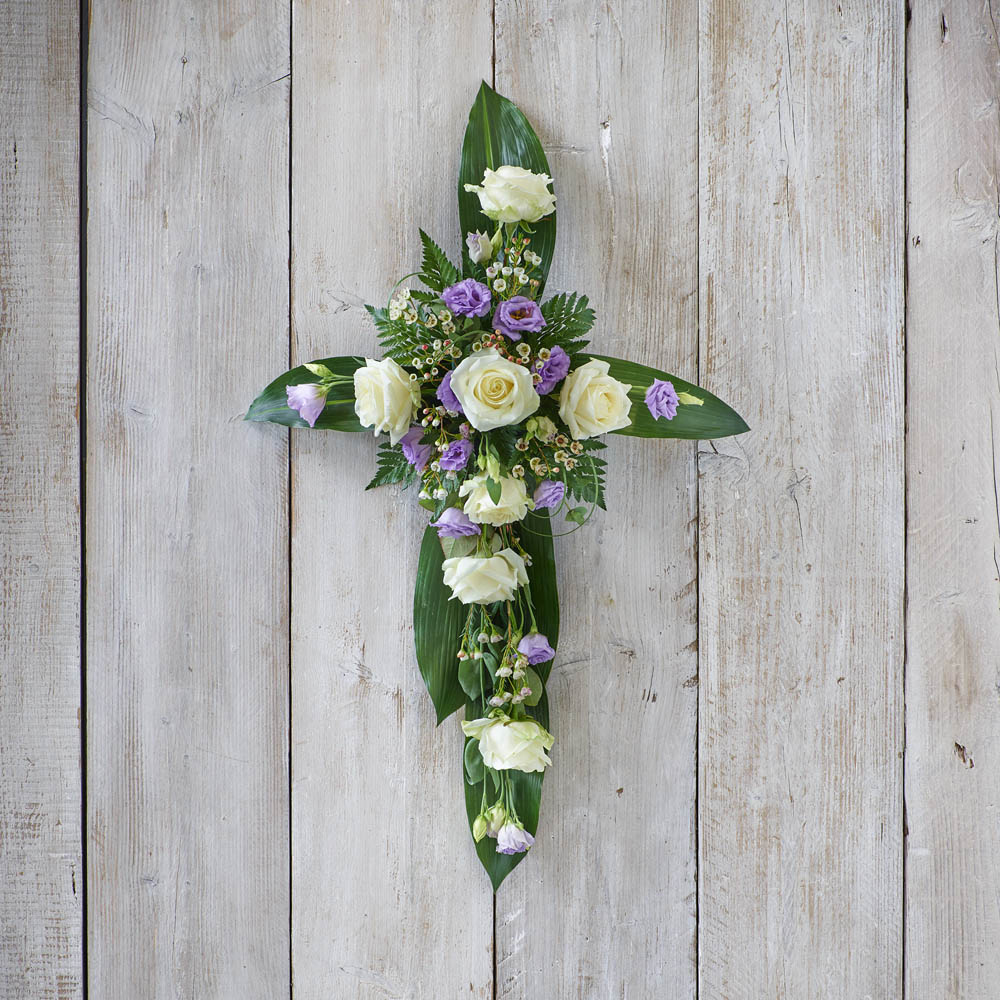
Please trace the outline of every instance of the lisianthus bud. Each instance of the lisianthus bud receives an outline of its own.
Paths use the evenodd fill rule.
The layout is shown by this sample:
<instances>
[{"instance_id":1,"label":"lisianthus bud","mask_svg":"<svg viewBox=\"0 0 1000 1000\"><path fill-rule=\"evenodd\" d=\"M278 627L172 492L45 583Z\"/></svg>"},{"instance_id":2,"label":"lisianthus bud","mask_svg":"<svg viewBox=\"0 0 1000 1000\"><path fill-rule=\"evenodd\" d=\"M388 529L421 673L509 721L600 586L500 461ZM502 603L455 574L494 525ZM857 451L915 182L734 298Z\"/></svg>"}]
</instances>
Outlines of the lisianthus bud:
<instances>
[{"instance_id":1,"label":"lisianthus bud","mask_svg":"<svg viewBox=\"0 0 1000 1000\"><path fill-rule=\"evenodd\" d=\"M491 837L495 838L498 834L500 830L507 822L507 814L501 802L497 802L484 813L487 824L487 834Z\"/></svg>"},{"instance_id":2,"label":"lisianthus bud","mask_svg":"<svg viewBox=\"0 0 1000 1000\"><path fill-rule=\"evenodd\" d=\"M318 383L306 383L295 385L286 386L287 403L288 407L299 412L300 417L313 427L326 405L329 386L325 387Z\"/></svg>"},{"instance_id":3,"label":"lisianthus bud","mask_svg":"<svg viewBox=\"0 0 1000 1000\"><path fill-rule=\"evenodd\" d=\"M467 234L466 239L470 260L474 263L483 263L489 261L494 254L496 248L492 239L486 233L477 232Z\"/></svg>"},{"instance_id":4,"label":"lisianthus bud","mask_svg":"<svg viewBox=\"0 0 1000 1000\"><path fill-rule=\"evenodd\" d=\"M480 842L486 836L487 830L487 820L481 812L476 818L473 824L472 831L475 842Z\"/></svg>"}]
</instances>

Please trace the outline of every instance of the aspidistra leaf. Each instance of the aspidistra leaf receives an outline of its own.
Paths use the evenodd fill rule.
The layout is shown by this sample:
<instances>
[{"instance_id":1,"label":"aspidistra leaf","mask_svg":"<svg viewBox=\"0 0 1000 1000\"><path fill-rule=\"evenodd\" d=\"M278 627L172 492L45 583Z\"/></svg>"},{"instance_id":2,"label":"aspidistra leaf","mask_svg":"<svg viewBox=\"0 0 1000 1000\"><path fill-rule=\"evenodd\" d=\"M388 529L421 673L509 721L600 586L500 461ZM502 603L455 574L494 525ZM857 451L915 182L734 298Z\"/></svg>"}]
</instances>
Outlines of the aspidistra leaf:
<instances>
[{"instance_id":1,"label":"aspidistra leaf","mask_svg":"<svg viewBox=\"0 0 1000 1000\"><path fill-rule=\"evenodd\" d=\"M428 525L423 536L415 585L413 615L415 650L419 669L436 710L438 724L465 703L466 697L459 679L457 656L468 610L457 600L450 600L450 589L444 584L442 566L444 555L435 529Z\"/></svg>"},{"instance_id":2,"label":"aspidistra leaf","mask_svg":"<svg viewBox=\"0 0 1000 1000\"><path fill-rule=\"evenodd\" d=\"M459 213L463 237L474 231L487 231L491 237L497 225L482 213L478 194L465 191L465 183L481 185L486 168L496 169L503 165L520 166L535 173L550 174L548 162L541 143L529 121L513 102L498 94L484 81L470 112L469 121L463 143L458 189ZM532 224L531 249L543 259L535 273L540 282L537 295L540 298L552 261L556 234L556 211Z\"/></svg>"},{"instance_id":3,"label":"aspidistra leaf","mask_svg":"<svg viewBox=\"0 0 1000 1000\"><path fill-rule=\"evenodd\" d=\"M318 377L305 365L301 365L284 373L269 384L252 403L245 416L244 420L258 422L270 422L291 427L309 427L308 423L299 416L298 412L288 407L286 391L288 386L316 382ZM351 383L342 383L331 387L326 406L316 422L315 429L328 429L349 432L358 432L363 430L354 409L354 391ZM363 358L350 356L321 359L310 364L324 367L335 375L350 376L366 363Z\"/></svg>"},{"instance_id":4,"label":"aspidistra leaf","mask_svg":"<svg viewBox=\"0 0 1000 1000\"><path fill-rule=\"evenodd\" d=\"M631 425L616 432L623 435L652 438L672 438L705 440L741 434L749 430L748 425L734 409L707 390L663 371L621 359L588 353L583 360L596 359L609 363L609 374L616 379L632 386L629 394L632 404L630 413ZM670 381L677 393L686 392L702 400L702 405L680 405L673 420L653 418L645 403L645 393L655 379Z\"/></svg>"}]
</instances>

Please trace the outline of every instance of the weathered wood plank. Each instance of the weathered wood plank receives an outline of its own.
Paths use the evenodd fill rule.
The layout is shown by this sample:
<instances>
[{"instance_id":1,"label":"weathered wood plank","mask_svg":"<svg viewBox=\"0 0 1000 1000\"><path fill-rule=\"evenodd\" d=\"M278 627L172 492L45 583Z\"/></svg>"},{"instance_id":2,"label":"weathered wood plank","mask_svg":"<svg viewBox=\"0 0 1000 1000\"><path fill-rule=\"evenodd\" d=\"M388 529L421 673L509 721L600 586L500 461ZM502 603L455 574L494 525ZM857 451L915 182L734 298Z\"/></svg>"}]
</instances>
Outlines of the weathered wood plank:
<instances>
[{"instance_id":1,"label":"weathered wood plank","mask_svg":"<svg viewBox=\"0 0 1000 1000\"><path fill-rule=\"evenodd\" d=\"M18 0L0 6L0 467L0 875L0 996L68 1000L83 996L80 726L80 547L78 389L79 363L79 42L76 4Z\"/></svg>"},{"instance_id":2,"label":"weathered wood plank","mask_svg":"<svg viewBox=\"0 0 1000 1000\"><path fill-rule=\"evenodd\" d=\"M172 0L158 4L100 3L91 7L89 114L87 578L88 889L90 992L93 997L287 996L290 992L287 748L287 434L240 421L250 399L287 362L288 262L289 11L286 3L235 2L220 6Z\"/></svg>"},{"instance_id":3,"label":"weathered wood plank","mask_svg":"<svg viewBox=\"0 0 1000 1000\"><path fill-rule=\"evenodd\" d=\"M700 998L704 999L901 996L902 921L903 387L903 6L850 2L825 5L701 1L700 246L701 378L710 389L727 394L753 427L749 435L700 450Z\"/></svg>"},{"instance_id":4,"label":"weathered wood plank","mask_svg":"<svg viewBox=\"0 0 1000 1000\"><path fill-rule=\"evenodd\" d=\"M987 4L966 0L940 5L914 4L908 42L908 230L907 375L908 379L906 777L907 856L906 957L907 996L962 1000L986 1000L996 995L1000 972L1000 841L996 820L1000 799L996 773L1000 758L1000 705L997 694L1000 617L998 467L1000 448L1000 375L998 371L998 170L1000 85L997 24Z\"/></svg>"},{"instance_id":5,"label":"weathered wood plank","mask_svg":"<svg viewBox=\"0 0 1000 1000\"><path fill-rule=\"evenodd\" d=\"M695 991L695 737L697 696L695 448L688 442L641 441L610 436L608 511L556 544L562 585L561 644L549 687L556 744L543 795L540 836L528 860L513 873L497 895L498 996L518 1000L523 997L693 996ZM549 157L559 204L559 237L549 290L578 290L589 295L598 314L592 342L602 352L656 365L693 379L697 369L697 9L690 4L566 2L498 4L496 82L536 123Z\"/></svg>"},{"instance_id":6,"label":"weathered wood plank","mask_svg":"<svg viewBox=\"0 0 1000 1000\"><path fill-rule=\"evenodd\" d=\"M387 489L362 493L374 470L375 447L370 435L293 434L293 894L293 964L296 999L492 996L492 909L490 888L468 836L462 793L461 732L454 717L438 729L413 656L412 596L421 532L427 520L413 493ZM418 5L399 1L352 4L295 3L293 42L293 336L296 361L355 351L378 357L375 336L362 303L386 301L396 280L419 265L418 225L423 227L456 257L459 237L456 198L458 155L470 104L491 61L490 3Z\"/></svg>"}]
</instances>

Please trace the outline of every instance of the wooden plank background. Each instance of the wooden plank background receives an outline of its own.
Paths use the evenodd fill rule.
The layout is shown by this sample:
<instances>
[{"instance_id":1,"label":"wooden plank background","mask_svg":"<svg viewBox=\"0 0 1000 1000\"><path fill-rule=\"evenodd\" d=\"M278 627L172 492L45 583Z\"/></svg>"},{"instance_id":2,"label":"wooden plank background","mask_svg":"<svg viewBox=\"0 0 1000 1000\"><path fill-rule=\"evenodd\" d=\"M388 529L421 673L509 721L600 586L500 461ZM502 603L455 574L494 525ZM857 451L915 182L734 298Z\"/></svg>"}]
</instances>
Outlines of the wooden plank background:
<instances>
[{"instance_id":1,"label":"wooden plank background","mask_svg":"<svg viewBox=\"0 0 1000 1000\"><path fill-rule=\"evenodd\" d=\"M0 594L0 997L78 998L700 997L704 1000L994 1000L1000 968L997 758L1000 727L1000 521L996 458L1000 416L1000 39L989 2L678 3L523 0L127 4L13 0L0 8ZM411 597L422 512L392 488L362 495L375 451L369 435L293 434L240 421L249 399L290 361L376 348L363 308L418 261L417 225L455 247L457 156L469 103L482 77L519 103L537 126L555 175L561 215L552 287L589 293L603 349L697 378L748 417L750 434L710 444L614 439L608 515L557 544L565 624L551 688L558 763L546 780L539 843L494 899L465 833L457 723L437 727L412 657Z\"/></svg>"}]
</instances>

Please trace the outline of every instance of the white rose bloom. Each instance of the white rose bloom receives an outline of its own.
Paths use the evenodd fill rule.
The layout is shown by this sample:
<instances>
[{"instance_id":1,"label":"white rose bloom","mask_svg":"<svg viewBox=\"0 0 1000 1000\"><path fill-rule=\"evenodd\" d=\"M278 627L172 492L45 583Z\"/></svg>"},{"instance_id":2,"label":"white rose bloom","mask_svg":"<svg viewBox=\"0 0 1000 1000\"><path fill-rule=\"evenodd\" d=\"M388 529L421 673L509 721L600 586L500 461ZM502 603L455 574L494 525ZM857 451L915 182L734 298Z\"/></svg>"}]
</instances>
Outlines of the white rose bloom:
<instances>
[{"instance_id":1,"label":"white rose bloom","mask_svg":"<svg viewBox=\"0 0 1000 1000\"><path fill-rule=\"evenodd\" d=\"M519 365L503 357L493 347L470 354L454 369L451 380L451 387L471 425L481 432L521 422L536 411L540 403L540 398L535 390L530 372L526 366Z\"/></svg>"},{"instance_id":2,"label":"white rose bloom","mask_svg":"<svg viewBox=\"0 0 1000 1000\"><path fill-rule=\"evenodd\" d=\"M496 171L486 168L481 186L466 184L464 189L478 194L483 213L492 220L502 223L535 222L554 211L556 198L547 188L552 178L545 174L535 174L519 166L502 165Z\"/></svg>"},{"instance_id":3,"label":"white rose bloom","mask_svg":"<svg viewBox=\"0 0 1000 1000\"><path fill-rule=\"evenodd\" d=\"M468 556L445 559L442 565L444 582L452 591L453 597L465 604L489 604L499 601L511 600L518 587L529 582L523 558L511 549L505 548L491 557Z\"/></svg>"},{"instance_id":4,"label":"white rose bloom","mask_svg":"<svg viewBox=\"0 0 1000 1000\"><path fill-rule=\"evenodd\" d=\"M419 390L416 384L411 382L406 372L392 359L376 360L366 358L366 366L356 370L354 374L355 411L363 427L373 427L376 435L382 432L388 432L393 446L407 433L419 402Z\"/></svg>"},{"instance_id":5,"label":"white rose bloom","mask_svg":"<svg viewBox=\"0 0 1000 1000\"><path fill-rule=\"evenodd\" d=\"M560 396L559 416L569 428L574 439L584 439L623 428L632 424L629 415L631 404L628 393L632 386L618 381L609 375L609 366L607 362L593 359L569 374L564 381Z\"/></svg>"},{"instance_id":6,"label":"white rose bloom","mask_svg":"<svg viewBox=\"0 0 1000 1000\"><path fill-rule=\"evenodd\" d=\"M460 488L459 495L467 498L463 510L474 523L499 526L523 519L531 505L524 482L516 478L501 476L499 480L501 491L499 502L495 504L489 494L487 485L488 473L481 473L466 480Z\"/></svg>"},{"instance_id":7,"label":"white rose bloom","mask_svg":"<svg viewBox=\"0 0 1000 1000\"><path fill-rule=\"evenodd\" d=\"M511 769L526 772L541 772L551 761L546 752L553 746L554 738L536 721L531 719L514 721L501 713L492 718L483 718L462 723L462 729L466 736L479 740L479 748L484 764L495 770Z\"/></svg>"}]
</instances>

